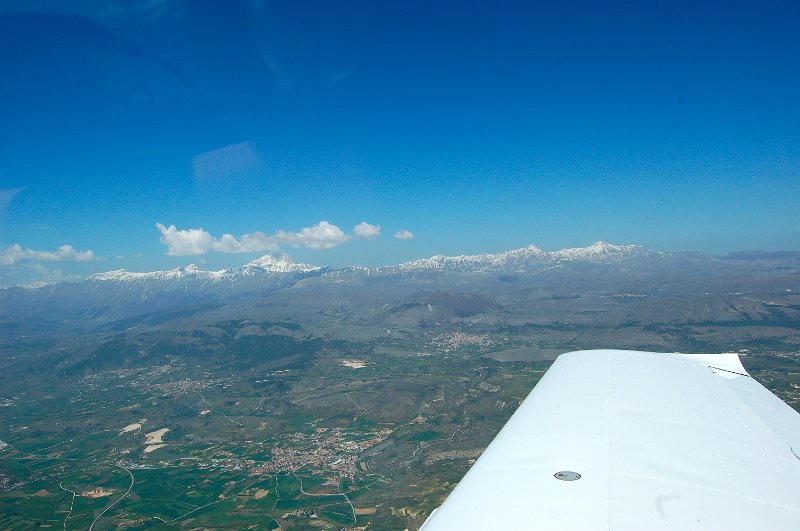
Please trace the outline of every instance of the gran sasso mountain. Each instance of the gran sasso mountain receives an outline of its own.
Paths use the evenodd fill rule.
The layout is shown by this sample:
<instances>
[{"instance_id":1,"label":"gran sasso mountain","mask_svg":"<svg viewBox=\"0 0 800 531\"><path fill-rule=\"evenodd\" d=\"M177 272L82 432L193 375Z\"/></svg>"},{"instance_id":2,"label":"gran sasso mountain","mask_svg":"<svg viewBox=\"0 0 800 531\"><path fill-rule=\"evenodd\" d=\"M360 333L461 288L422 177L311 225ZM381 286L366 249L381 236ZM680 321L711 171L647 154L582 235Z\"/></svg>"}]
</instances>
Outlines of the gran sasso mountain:
<instances>
[{"instance_id":1,"label":"gran sasso mountain","mask_svg":"<svg viewBox=\"0 0 800 531\"><path fill-rule=\"evenodd\" d=\"M606 289L608 293L638 291L639 295L649 292L656 279L661 284L673 283L676 290L683 291L689 286L682 278L707 278L703 291L714 290L723 278L726 290L739 289L734 277L746 282L749 277L742 274L764 263L796 264L798 258L791 253L763 256L755 253L731 255L727 259L690 252L656 252L637 245L620 245L598 242L590 246L549 252L534 246L493 254L450 256L439 255L394 266L373 268L351 267L336 269L296 263L286 254L269 254L235 269L205 272L192 265L171 270L141 273L118 270L97 274L79 282L62 282L34 289L8 288L0 290L0 315L5 321L29 317L49 321L65 320L100 325L140 315L177 311L188 311L240 301L255 303L270 294L290 289L297 298L292 304L309 299L321 308L339 304L372 304L383 297L408 298L420 291L479 293L484 297L528 286L559 297L571 297L591 289ZM368 283L368 293L359 292Z\"/></svg>"},{"instance_id":2,"label":"gran sasso mountain","mask_svg":"<svg viewBox=\"0 0 800 531\"><path fill-rule=\"evenodd\" d=\"M532 246L501 253L450 257L440 255L395 266L376 268L350 267L337 270L296 263L286 253L265 255L237 269L214 271L202 271L193 264L167 271L139 272L116 270L93 275L81 282L61 282L35 289L9 288L0 291L0 310L17 316L30 315L51 318L84 319L105 322L147 313L159 312L200 303L217 303L225 300L252 297L292 286L302 280L316 277L354 280L363 277L385 277L435 271L469 273L531 271L553 264L573 262L602 263L637 258L654 258L666 256L634 245L614 245L598 241L593 246L548 252Z\"/></svg>"}]
</instances>

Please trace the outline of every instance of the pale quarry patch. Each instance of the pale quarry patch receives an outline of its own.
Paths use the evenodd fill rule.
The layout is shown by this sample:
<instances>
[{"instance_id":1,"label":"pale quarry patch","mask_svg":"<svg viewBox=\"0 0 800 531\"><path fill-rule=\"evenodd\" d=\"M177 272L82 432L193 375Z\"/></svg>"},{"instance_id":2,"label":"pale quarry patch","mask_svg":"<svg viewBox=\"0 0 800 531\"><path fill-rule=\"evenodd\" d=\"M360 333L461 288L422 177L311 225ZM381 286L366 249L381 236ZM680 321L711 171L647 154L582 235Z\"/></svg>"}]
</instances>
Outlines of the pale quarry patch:
<instances>
[{"instance_id":1,"label":"pale quarry patch","mask_svg":"<svg viewBox=\"0 0 800 531\"><path fill-rule=\"evenodd\" d=\"M210 411L212 410L202 410L200 413L200 415L206 415L212 412Z\"/></svg>"},{"instance_id":2,"label":"pale quarry patch","mask_svg":"<svg viewBox=\"0 0 800 531\"><path fill-rule=\"evenodd\" d=\"M145 434L146 439L144 444L151 445L162 443L162 437L169 431L169 428L163 428L158 430Z\"/></svg>"},{"instance_id":3,"label":"pale quarry patch","mask_svg":"<svg viewBox=\"0 0 800 531\"><path fill-rule=\"evenodd\" d=\"M473 462L482 454L485 448L474 448L476 449L456 450L452 450L436 452L427 457L424 462L427 467L440 461L449 460L455 460L466 459Z\"/></svg>"},{"instance_id":4,"label":"pale quarry patch","mask_svg":"<svg viewBox=\"0 0 800 531\"><path fill-rule=\"evenodd\" d=\"M82 494L83 497L94 498L99 498L109 496L115 492L110 489L105 489L102 487L96 487L96 488L85 491Z\"/></svg>"},{"instance_id":5,"label":"pale quarry patch","mask_svg":"<svg viewBox=\"0 0 800 531\"><path fill-rule=\"evenodd\" d=\"M355 369L363 368L366 366L366 362L362 360L350 359L341 360L342 365Z\"/></svg>"},{"instance_id":6,"label":"pale quarry patch","mask_svg":"<svg viewBox=\"0 0 800 531\"><path fill-rule=\"evenodd\" d=\"M129 432L141 429L141 424L139 423L133 423L126 426L121 430L120 434Z\"/></svg>"},{"instance_id":7,"label":"pale quarry patch","mask_svg":"<svg viewBox=\"0 0 800 531\"><path fill-rule=\"evenodd\" d=\"M167 445L163 444L155 444L153 445L148 446L144 449L144 453L151 453L151 452L163 447Z\"/></svg>"}]
</instances>

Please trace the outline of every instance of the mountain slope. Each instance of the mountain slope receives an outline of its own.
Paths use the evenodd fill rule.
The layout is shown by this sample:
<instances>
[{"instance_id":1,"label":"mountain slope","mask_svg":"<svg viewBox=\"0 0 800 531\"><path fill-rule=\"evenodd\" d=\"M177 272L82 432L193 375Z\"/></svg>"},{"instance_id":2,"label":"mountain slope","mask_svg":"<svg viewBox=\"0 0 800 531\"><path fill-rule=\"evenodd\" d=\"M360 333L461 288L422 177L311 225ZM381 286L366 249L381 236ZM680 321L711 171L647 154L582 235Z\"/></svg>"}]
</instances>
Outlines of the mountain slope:
<instances>
[{"instance_id":1,"label":"mountain slope","mask_svg":"<svg viewBox=\"0 0 800 531\"><path fill-rule=\"evenodd\" d=\"M302 280L319 278L319 282L336 282L368 278L401 279L417 273L433 274L447 272L458 274L538 271L554 265L618 263L625 260L662 258L667 255L633 245L618 245L598 242L588 247L567 249L551 252L532 246L499 253L467 256L435 256L390 267L329 269L295 262L285 253L266 255L235 269L215 271L203 271L193 264L166 271L138 272L118 270L95 274L83 281L72 283L62 282L34 289L12 288L0 289L0 314L21 318L28 316L50 319L86 320L103 323L143 314L169 311L204 304L223 304L227 301L262 297L267 293L291 287Z\"/></svg>"},{"instance_id":2,"label":"mountain slope","mask_svg":"<svg viewBox=\"0 0 800 531\"><path fill-rule=\"evenodd\" d=\"M547 252L535 246L531 246L500 253L475 255L449 256L438 255L433 257L400 264L397 268L404 271L422 271L426 270L449 271L475 271L508 272L525 270L530 267L550 263L573 262L596 262L600 263L613 262L634 258L651 258L663 256L663 254L635 245L616 245L599 241L592 245L584 248L570 248L552 252Z\"/></svg>"}]
</instances>

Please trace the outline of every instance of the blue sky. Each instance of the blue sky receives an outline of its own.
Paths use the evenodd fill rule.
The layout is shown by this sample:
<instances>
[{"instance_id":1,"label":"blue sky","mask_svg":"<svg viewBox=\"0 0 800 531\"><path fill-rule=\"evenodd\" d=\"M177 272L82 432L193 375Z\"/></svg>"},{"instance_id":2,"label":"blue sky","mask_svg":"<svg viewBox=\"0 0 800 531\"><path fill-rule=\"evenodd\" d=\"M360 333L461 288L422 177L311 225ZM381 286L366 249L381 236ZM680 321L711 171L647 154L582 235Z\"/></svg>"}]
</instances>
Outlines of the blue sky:
<instances>
[{"instance_id":1,"label":"blue sky","mask_svg":"<svg viewBox=\"0 0 800 531\"><path fill-rule=\"evenodd\" d=\"M800 5L795 2L162 2L51 2L3 2L0 17L0 285L71 278L108 269L152 270L199 262L206 268L234 267L275 248L317 265L384 265L435 254L494 252L532 244L548 249L587 245L597 240L639 244L658 250L694 249L716 253L747 249L800 249L800 228L796 213L800 187ZM413 233L413 240L393 237L401 229Z\"/></svg>"}]
</instances>

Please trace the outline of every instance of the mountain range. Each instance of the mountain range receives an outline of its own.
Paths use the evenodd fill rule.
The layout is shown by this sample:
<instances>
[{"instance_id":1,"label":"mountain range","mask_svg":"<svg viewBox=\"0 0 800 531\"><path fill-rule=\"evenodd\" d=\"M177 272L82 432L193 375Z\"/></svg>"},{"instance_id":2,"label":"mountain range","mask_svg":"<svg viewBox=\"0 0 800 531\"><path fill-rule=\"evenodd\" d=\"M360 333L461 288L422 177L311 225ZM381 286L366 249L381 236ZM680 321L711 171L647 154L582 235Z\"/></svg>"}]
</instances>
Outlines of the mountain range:
<instances>
[{"instance_id":1,"label":"mountain range","mask_svg":"<svg viewBox=\"0 0 800 531\"><path fill-rule=\"evenodd\" d=\"M61 282L33 289L16 287L0 289L0 317L81 320L108 322L142 314L166 311L197 304L221 304L227 301L257 298L300 284L305 287L322 286L337 282L404 282L412 288L423 279L439 275L437 282L445 284L445 279L468 279L473 274L532 274L555 268L575 269L621 267L662 268L677 264L684 270L694 267L729 267L732 262L797 259L799 253L740 253L720 257L687 251L671 252L656 252L637 245L617 245L599 241L587 247L565 249L549 252L533 246L492 254L449 256L440 255L392 266L370 268L355 266L336 269L296 263L285 253L268 254L238 268L215 271L203 271L193 264L166 271L140 272L117 270L96 274L78 282Z\"/></svg>"},{"instance_id":2,"label":"mountain range","mask_svg":"<svg viewBox=\"0 0 800 531\"><path fill-rule=\"evenodd\" d=\"M100 273L90 276L88 282L121 282L130 283L187 281L200 280L212 282L234 282L260 277L272 278L276 275L306 276L321 275L338 271L359 271L389 274L401 272L430 271L482 272L522 271L545 264L568 262L614 262L634 258L655 258L675 254L652 251L638 245L616 245L600 241L583 248L569 248L549 253L533 245L526 247L492 254L448 256L438 255L393 266L370 268L353 266L338 270L294 262L287 253L268 254L235 269L214 271L202 271L194 264L165 271L145 272L130 272L123 269Z\"/></svg>"}]
</instances>

